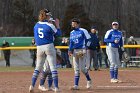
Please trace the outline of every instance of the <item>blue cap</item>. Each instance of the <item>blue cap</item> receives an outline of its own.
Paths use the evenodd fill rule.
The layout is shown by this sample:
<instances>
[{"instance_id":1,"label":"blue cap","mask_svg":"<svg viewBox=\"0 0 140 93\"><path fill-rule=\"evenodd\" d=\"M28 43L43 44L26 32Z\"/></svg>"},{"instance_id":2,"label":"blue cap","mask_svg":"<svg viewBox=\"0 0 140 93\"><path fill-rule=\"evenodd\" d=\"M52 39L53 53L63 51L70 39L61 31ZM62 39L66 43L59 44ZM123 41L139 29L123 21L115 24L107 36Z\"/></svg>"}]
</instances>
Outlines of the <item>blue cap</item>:
<instances>
[{"instance_id":1,"label":"blue cap","mask_svg":"<svg viewBox=\"0 0 140 93\"><path fill-rule=\"evenodd\" d=\"M91 29L93 29L97 30L97 27L96 26L92 26Z\"/></svg>"}]
</instances>

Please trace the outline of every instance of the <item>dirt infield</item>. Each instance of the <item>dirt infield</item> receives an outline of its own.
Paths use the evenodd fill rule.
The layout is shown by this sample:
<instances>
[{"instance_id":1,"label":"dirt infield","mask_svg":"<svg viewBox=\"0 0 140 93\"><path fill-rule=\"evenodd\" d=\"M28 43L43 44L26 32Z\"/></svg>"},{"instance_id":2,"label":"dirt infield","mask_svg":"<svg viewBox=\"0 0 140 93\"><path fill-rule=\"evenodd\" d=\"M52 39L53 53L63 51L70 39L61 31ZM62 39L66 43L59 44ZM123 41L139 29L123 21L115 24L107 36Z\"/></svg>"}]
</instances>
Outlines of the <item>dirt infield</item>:
<instances>
[{"instance_id":1,"label":"dirt infield","mask_svg":"<svg viewBox=\"0 0 140 93\"><path fill-rule=\"evenodd\" d=\"M119 76L123 83L119 83L115 84L110 83L109 76L109 71L107 70L95 71L91 71L90 74L93 81L93 88L89 90L88 91L85 87L86 83L86 80L82 73L80 79L80 85L79 83L80 89L79 91L73 91L69 90L69 89L71 85L72 87L74 78L73 80L74 75L73 70L59 70L59 79L60 93L140 93L140 70L119 70L120 74ZM31 84L31 80L32 72L34 71L29 71L25 72L0 72L0 93L28 93L28 89L30 84ZM37 82L34 93L54 93L52 92L41 92L37 89L38 87L38 82ZM39 82L39 79L38 80Z\"/></svg>"}]
</instances>

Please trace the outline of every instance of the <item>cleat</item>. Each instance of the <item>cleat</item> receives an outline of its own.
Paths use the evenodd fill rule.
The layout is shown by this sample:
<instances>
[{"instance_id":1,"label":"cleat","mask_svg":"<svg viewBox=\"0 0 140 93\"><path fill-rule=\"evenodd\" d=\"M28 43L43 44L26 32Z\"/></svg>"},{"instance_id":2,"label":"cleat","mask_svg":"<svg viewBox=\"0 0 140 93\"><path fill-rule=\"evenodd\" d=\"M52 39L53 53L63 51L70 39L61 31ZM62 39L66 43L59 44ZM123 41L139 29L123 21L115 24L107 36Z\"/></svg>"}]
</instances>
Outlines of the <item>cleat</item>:
<instances>
[{"instance_id":1,"label":"cleat","mask_svg":"<svg viewBox=\"0 0 140 93\"><path fill-rule=\"evenodd\" d=\"M111 83L117 83L119 82L115 79L111 79Z\"/></svg>"},{"instance_id":2,"label":"cleat","mask_svg":"<svg viewBox=\"0 0 140 93\"><path fill-rule=\"evenodd\" d=\"M118 79L114 79L119 83L122 83L122 81Z\"/></svg>"},{"instance_id":3,"label":"cleat","mask_svg":"<svg viewBox=\"0 0 140 93\"><path fill-rule=\"evenodd\" d=\"M57 93L60 92L59 88L53 88L52 90Z\"/></svg>"},{"instance_id":4,"label":"cleat","mask_svg":"<svg viewBox=\"0 0 140 93\"><path fill-rule=\"evenodd\" d=\"M32 85L30 85L29 89L29 93L34 93L34 89Z\"/></svg>"},{"instance_id":5,"label":"cleat","mask_svg":"<svg viewBox=\"0 0 140 93\"><path fill-rule=\"evenodd\" d=\"M72 90L79 90L78 86L76 85L74 86L73 86L69 89Z\"/></svg>"},{"instance_id":6,"label":"cleat","mask_svg":"<svg viewBox=\"0 0 140 93\"><path fill-rule=\"evenodd\" d=\"M39 85L38 89L43 92L47 91L47 90L44 85L39 86L41 85Z\"/></svg>"},{"instance_id":7,"label":"cleat","mask_svg":"<svg viewBox=\"0 0 140 93\"><path fill-rule=\"evenodd\" d=\"M53 90L50 86L48 89L47 87L47 91L52 91Z\"/></svg>"},{"instance_id":8,"label":"cleat","mask_svg":"<svg viewBox=\"0 0 140 93\"><path fill-rule=\"evenodd\" d=\"M92 81L90 80L91 81L87 81L87 85L86 88L89 89L92 87Z\"/></svg>"}]
</instances>

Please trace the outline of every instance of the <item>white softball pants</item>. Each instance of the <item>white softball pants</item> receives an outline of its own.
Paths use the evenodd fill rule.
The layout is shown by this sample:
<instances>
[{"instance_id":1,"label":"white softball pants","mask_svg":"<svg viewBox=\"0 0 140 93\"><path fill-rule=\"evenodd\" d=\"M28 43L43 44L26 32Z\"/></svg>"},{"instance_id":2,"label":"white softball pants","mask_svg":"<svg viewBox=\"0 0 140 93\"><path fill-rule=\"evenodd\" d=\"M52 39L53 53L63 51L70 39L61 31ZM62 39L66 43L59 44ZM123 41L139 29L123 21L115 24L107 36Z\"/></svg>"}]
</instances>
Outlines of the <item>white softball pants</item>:
<instances>
[{"instance_id":1,"label":"white softball pants","mask_svg":"<svg viewBox=\"0 0 140 93\"><path fill-rule=\"evenodd\" d=\"M54 47L53 43L49 44L43 45L40 46L37 46L37 59L36 68L35 69L39 71L41 71L43 69L44 61L42 61L42 60L44 56L42 55L46 54L46 56L47 54L46 59L49 65L51 71L56 71L57 70L56 63L56 51Z\"/></svg>"},{"instance_id":2,"label":"white softball pants","mask_svg":"<svg viewBox=\"0 0 140 93\"><path fill-rule=\"evenodd\" d=\"M73 64L76 77L77 76L81 75L80 74L80 69L84 74L87 73L87 68L85 67L86 65L86 49L74 49L73 58ZM79 51L83 51L84 55L82 57L78 57L77 54Z\"/></svg>"},{"instance_id":3,"label":"white softball pants","mask_svg":"<svg viewBox=\"0 0 140 93\"><path fill-rule=\"evenodd\" d=\"M112 67L116 66L116 67L120 66L120 62L119 57L118 48L114 48L109 46L106 47L106 52L108 56L109 62L110 60L110 64Z\"/></svg>"}]
</instances>

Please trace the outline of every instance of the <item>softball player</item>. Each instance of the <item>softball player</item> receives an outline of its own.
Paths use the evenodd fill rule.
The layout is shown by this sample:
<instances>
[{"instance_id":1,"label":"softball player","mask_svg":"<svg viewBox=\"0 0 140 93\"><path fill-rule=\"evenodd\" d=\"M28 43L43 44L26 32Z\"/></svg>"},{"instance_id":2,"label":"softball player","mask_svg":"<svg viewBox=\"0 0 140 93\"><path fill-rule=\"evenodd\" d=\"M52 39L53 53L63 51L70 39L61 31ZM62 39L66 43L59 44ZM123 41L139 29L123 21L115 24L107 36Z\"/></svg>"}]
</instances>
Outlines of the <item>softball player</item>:
<instances>
[{"instance_id":1,"label":"softball player","mask_svg":"<svg viewBox=\"0 0 140 93\"><path fill-rule=\"evenodd\" d=\"M43 68L43 70L41 72L40 79L40 83L38 89L44 92L45 91L50 91L55 89L52 88L53 78L52 80L52 75L49 64L48 65L48 60L47 59L43 59L43 61L45 61ZM47 21L50 23L55 25L54 21L55 22L56 21L52 19L54 18L51 18ZM44 84L46 79L47 79L48 85L48 89L45 88ZM55 37L53 37L53 42L55 39ZM43 58L46 58L46 56L45 54Z\"/></svg>"},{"instance_id":2,"label":"softball player","mask_svg":"<svg viewBox=\"0 0 140 93\"><path fill-rule=\"evenodd\" d=\"M53 90L52 89L52 84L53 82L52 75L49 64L47 60L48 59L45 59L45 63L44 62L43 70L41 72L40 79L40 83L38 89L44 92L47 91ZM48 85L48 89L46 89L44 85L46 78L47 78ZM45 58L46 58L46 56L44 57Z\"/></svg>"},{"instance_id":3,"label":"softball player","mask_svg":"<svg viewBox=\"0 0 140 93\"><path fill-rule=\"evenodd\" d=\"M37 62L36 67L33 74L32 79L32 84L29 88L29 92L33 92L35 85L37 79L39 74L43 67L44 63L42 60L44 54L48 55L47 56L48 64L49 64L52 75L53 80L54 82L55 92L59 91L58 86L58 77L56 65L56 53L53 42L53 36L56 35L54 36L59 35L57 36L61 35L61 32L59 28L60 28L59 25L59 20L57 19L56 18L55 22L57 29L56 29L54 25L48 22L47 20L49 20L51 16L51 12L49 10L45 9L44 9L40 11L39 16L39 23L38 21L34 27L34 37L36 42L37 48Z\"/></svg>"},{"instance_id":4,"label":"softball player","mask_svg":"<svg viewBox=\"0 0 140 93\"><path fill-rule=\"evenodd\" d=\"M118 50L119 46L122 50L123 51L124 51L123 44L122 36L122 32L121 32L118 30L119 26L118 22L112 22L112 27L113 29L107 31L104 38L104 42L108 43L107 44L106 50L108 57L108 58L110 62L110 71L111 81L112 83L116 83L121 82L118 78L118 68L120 65L119 55Z\"/></svg>"},{"instance_id":5,"label":"softball player","mask_svg":"<svg viewBox=\"0 0 140 93\"><path fill-rule=\"evenodd\" d=\"M78 86L80 75L80 69L86 77L87 81L87 86L86 86L88 89L91 88L91 79L88 73L88 71L85 66L86 64L85 58L86 56L86 44L88 40L89 38L90 40L90 35L88 33L86 29L80 28L79 29L80 21L80 20L76 18L75 18L71 20L73 21L72 22L71 25L73 29L73 31L71 31L70 36L69 52L68 53L70 56L73 55L73 62L75 74L74 80L75 78L74 85L71 89L73 90L77 90L79 89Z\"/></svg>"}]
</instances>

